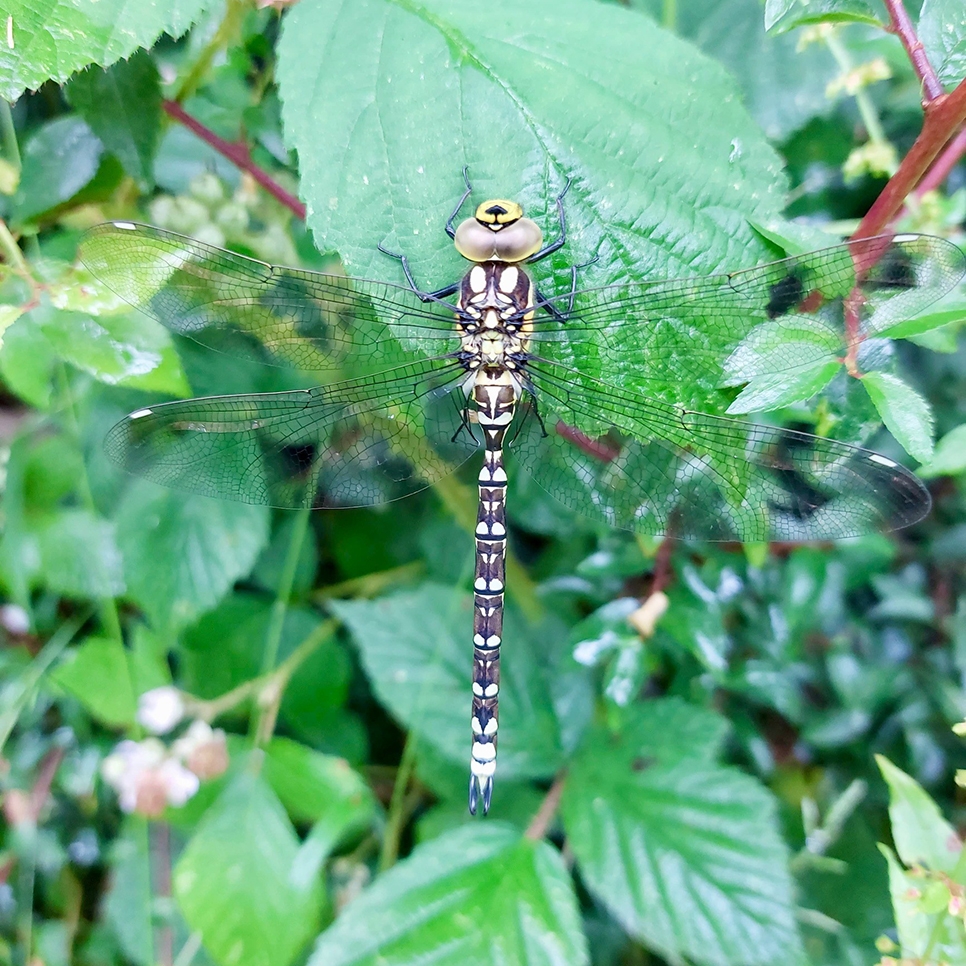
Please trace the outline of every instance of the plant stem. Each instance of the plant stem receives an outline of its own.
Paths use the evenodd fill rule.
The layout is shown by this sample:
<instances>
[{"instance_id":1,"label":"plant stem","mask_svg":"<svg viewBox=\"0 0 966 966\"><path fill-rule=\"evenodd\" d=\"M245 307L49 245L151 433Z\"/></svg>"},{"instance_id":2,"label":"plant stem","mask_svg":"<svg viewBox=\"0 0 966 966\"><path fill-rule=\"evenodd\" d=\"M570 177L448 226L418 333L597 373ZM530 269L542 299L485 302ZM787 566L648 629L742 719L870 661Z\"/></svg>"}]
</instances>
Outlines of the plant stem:
<instances>
[{"instance_id":1,"label":"plant stem","mask_svg":"<svg viewBox=\"0 0 966 966\"><path fill-rule=\"evenodd\" d=\"M22 171L22 164L16 132L9 103L4 99L0 98L0 152L10 164L14 166L18 171Z\"/></svg>"},{"instance_id":2,"label":"plant stem","mask_svg":"<svg viewBox=\"0 0 966 966\"><path fill-rule=\"evenodd\" d=\"M864 86L860 87L854 95L859 112L871 142L878 144L889 143L872 100ZM825 35L825 42L841 70L845 73L852 71L855 67L847 50L838 37L836 32L832 30Z\"/></svg>"},{"instance_id":3,"label":"plant stem","mask_svg":"<svg viewBox=\"0 0 966 966\"><path fill-rule=\"evenodd\" d=\"M243 142L230 142L220 137L185 111L177 101L165 100L162 106L166 113L220 153L240 169L249 173L255 181L299 218L304 220L306 216L305 206L262 169L252 161L248 148Z\"/></svg>"},{"instance_id":4,"label":"plant stem","mask_svg":"<svg viewBox=\"0 0 966 966\"><path fill-rule=\"evenodd\" d=\"M889 13L890 21L889 29L898 36L906 50L915 72L921 80L926 101L932 101L944 94L944 89L927 56L923 45L919 39L901 0L884 0L884 4Z\"/></svg>"},{"instance_id":5,"label":"plant stem","mask_svg":"<svg viewBox=\"0 0 966 966\"><path fill-rule=\"evenodd\" d=\"M551 787L544 798L537 812L524 834L526 838L536 841L541 840L546 834L550 823L557 811L562 794L566 776L566 772L562 770L557 774Z\"/></svg>"},{"instance_id":6,"label":"plant stem","mask_svg":"<svg viewBox=\"0 0 966 966\"><path fill-rule=\"evenodd\" d=\"M401 835L407 816L405 801L410 779L415 768L417 747L419 743L414 731L409 730L394 782L385 831L380 852L379 865L380 871L385 871L394 865L397 860Z\"/></svg>"},{"instance_id":7,"label":"plant stem","mask_svg":"<svg viewBox=\"0 0 966 966\"><path fill-rule=\"evenodd\" d=\"M917 185L930 166L966 119L966 80L952 92L926 104L923 128L898 168L860 223L855 233L855 238L870 237L881 233L901 209L907 196ZM856 265L857 272L868 266Z\"/></svg>"},{"instance_id":8,"label":"plant stem","mask_svg":"<svg viewBox=\"0 0 966 966\"><path fill-rule=\"evenodd\" d=\"M195 93L210 70L213 62L218 53L237 37L248 6L240 0L227 0L224 17L211 39L205 47L177 91L176 100L182 102Z\"/></svg>"}]
</instances>

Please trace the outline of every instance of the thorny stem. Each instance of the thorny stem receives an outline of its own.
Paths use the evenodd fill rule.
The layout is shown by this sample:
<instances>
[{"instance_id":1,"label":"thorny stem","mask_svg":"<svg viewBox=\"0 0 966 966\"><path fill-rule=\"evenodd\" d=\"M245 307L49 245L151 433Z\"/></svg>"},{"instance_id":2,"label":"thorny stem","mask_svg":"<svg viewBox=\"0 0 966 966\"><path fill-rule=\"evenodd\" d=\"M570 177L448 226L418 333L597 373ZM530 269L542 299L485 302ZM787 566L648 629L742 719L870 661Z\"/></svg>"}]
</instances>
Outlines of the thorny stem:
<instances>
[{"instance_id":1,"label":"thorny stem","mask_svg":"<svg viewBox=\"0 0 966 966\"><path fill-rule=\"evenodd\" d=\"M925 104L925 117L923 127L913 146L903 159L898 169L861 221L853 237L860 238L875 236L883 231L901 209L905 201L955 132L966 119L966 81L959 84L954 91ZM869 265L857 265L857 271L863 271Z\"/></svg>"},{"instance_id":2,"label":"thorny stem","mask_svg":"<svg viewBox=\"0 0 966 966\"><path fill-rule=\"evenodd\" d=\"M266 172L254 163L246 144L240 141L230 142L220 137L185 111L176 100L165 100L162 106L168 115L182 124L203 141L215 149L239 168L249 173L255 181L299 218L304 220L306 216L305 206L293 195L287 191Z\"/></svg>"},{"instance_id":3,"label":"thorny stem","mask_svg":"<svg viewBox=\"0 0 966 966\"><path fill-rule=\"evenodd\" d=\"M559 806L566 777L566 770L561 770L556 776L552 785L543 800L537 812L525 832L525 837L533 841L540 841L546 834L549 826Z\"/></svg>"},{"instance_id":4,"label":"thorny stem","mask_svg":"<svg viewBox=\"0 0 966 966\"><path fill-rule=\"evenodd\" d=\"M944 89L927 56L923 45L919 39L901 0L884 0L884 4L889 14L890 22L888 29L897 35L905 48L913 67L923 86L924 100L927 104L943 95Z\"/></svg>"}]
</instances>

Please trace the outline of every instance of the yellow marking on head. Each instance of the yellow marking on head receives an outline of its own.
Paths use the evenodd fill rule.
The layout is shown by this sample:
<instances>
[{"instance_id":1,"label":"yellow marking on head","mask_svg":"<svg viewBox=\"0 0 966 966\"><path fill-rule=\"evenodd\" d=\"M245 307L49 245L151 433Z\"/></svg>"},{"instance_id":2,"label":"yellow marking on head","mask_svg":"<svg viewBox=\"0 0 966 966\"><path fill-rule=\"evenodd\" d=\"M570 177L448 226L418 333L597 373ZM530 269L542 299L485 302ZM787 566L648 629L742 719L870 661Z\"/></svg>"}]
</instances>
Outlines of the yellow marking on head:
<instances>
[{"instance_id":1,"label":"yellow marking on head","mask_svg":"<svg viewBox=\"0 0 966 966\"><path fill-rule=\"evenodd\" d=\"M505 199L491 199L480 204L476 210L475 217L478 222L489 226L500 227L511 224L523 217L523 209L519 203Z\"/></svg>"}]
</instances>

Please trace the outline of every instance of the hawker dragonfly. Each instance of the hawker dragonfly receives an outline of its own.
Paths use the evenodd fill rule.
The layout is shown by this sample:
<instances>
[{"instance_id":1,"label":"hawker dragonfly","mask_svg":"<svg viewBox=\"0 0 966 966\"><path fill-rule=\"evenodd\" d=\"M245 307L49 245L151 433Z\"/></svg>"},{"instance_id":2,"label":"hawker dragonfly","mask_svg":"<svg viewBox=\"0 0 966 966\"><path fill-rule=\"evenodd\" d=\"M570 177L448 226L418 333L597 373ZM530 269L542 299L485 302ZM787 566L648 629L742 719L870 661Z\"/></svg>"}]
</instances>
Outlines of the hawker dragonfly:
<instances>
[{"instance_id":1,"label":"hawker dragonfly","mask_svg":"<svg viewBox=\"0 0 966 966\"><path fill-rule=\"evenodd\" d=\"M466 190L444 228L471 267L460 280L435 291L420 290L405 255L382 250L399 260L408 285L277 267L153 227L124 222L101 225L87 233L80 254L85 266L119 296L180 335L225 352L267 351L271 362L321 374L318 388L167 402L133 412L109 432L106 451L122 466L159 483L219 498L280 507L360 506L390 501L428 486L482 450L476 529L469 809L490 807L496 759L507 527L505 454L562 504L611 525L645 533L724 541L835 539L912 524L929 512L930 496L916 477L889 457L796 429L734 420L681 405L681 386L705 386L709 393L747 381L748 361L779 379L825 359L854 358L858 343L885 331L949 291L964 274L964 256L952 243L928 236L900 235L851 242L730 274L579 289L575 268L562 295L538 289L524 268L559 250L566 240L563 191L556 201L556 237L550 243L514 200L490 199L455 225L472 187Z\"/></svg>"}]
</instances>

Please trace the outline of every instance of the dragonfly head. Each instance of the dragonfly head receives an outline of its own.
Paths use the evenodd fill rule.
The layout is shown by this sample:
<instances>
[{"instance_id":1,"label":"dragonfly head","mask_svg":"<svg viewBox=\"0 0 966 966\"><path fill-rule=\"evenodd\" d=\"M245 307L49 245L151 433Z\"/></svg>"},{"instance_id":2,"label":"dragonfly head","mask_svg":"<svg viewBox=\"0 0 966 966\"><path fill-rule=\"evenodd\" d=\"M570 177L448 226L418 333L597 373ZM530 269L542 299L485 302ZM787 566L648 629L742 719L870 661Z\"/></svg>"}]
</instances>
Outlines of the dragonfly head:
<instances>
[{"instance_id":1,"label":"dragonfly head","mask_svg":"<svg viewBox=\"0 0 966 966\"><path fill-rule=\"evenodd\" d=\"M457 249L462 256L473 262L497 261L512 262L523 261L540 250L542 243L542 232L535 222L523 216L523 209L518 203L504 199L491 199L479 205L473 218L466 219L456 229L454 242Z\"/></svg>"}]
</instances>

